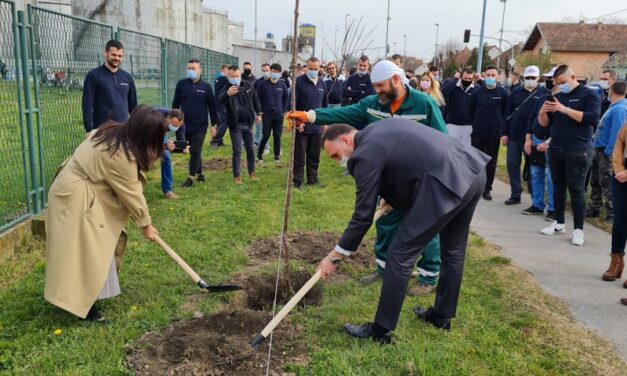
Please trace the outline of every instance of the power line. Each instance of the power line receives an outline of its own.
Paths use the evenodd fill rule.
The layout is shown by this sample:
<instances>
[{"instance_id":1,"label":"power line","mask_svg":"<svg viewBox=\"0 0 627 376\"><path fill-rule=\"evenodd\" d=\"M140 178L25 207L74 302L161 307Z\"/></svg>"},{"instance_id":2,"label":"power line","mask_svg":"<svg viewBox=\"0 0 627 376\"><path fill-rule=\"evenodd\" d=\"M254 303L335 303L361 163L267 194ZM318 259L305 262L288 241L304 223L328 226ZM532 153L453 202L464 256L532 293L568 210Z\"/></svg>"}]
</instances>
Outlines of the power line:
<instances>
[{"instance_id":1,"label":"power line","mask_svg":"<svg viewBox=\"0 0 627 376\"><path fill-rule=\"evenodd\" d=\"M591 18L585 21L592 21L607 17L620 13L627 11L627 8L625 8L611 13L594 18Z\"/></svg>"}]
</instances>

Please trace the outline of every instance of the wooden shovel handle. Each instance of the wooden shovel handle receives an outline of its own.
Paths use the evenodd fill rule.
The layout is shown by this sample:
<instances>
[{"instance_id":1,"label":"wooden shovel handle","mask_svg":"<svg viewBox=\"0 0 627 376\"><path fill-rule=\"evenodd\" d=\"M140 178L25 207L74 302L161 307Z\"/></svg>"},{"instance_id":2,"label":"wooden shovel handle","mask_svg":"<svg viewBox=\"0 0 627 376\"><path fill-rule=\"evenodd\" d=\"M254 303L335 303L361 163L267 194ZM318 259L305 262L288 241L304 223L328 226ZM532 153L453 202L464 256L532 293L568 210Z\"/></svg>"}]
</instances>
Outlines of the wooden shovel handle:
<instances>
[{"instance_id":1,"label":"wooden shovel handle","mask_svg":"<svg viewBox=\"0 0 627 376\"><path fill-rule=\"evenodd\" d=\"M201 279L199 275L169 246L157 235L154 240L182 269L188 274L195 283L198 283Z\"/></svg>"}]
</instances>

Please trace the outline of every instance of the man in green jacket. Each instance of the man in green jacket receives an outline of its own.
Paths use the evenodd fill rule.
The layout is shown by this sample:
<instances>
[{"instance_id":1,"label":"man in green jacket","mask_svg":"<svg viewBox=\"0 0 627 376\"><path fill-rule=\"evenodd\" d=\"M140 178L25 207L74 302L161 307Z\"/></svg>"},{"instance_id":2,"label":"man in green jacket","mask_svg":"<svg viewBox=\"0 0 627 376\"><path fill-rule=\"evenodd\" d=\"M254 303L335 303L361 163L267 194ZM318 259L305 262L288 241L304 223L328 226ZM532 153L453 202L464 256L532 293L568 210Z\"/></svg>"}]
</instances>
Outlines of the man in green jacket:
<instances>
[{"instance_id":1,"label":"man in green jacket","mask_svg":"<svg viewBox=\"0 0 627 376\"><path fill-rule=\"evenodd\" d=\"M307 112L297 111L288 113L286 117L296 120L299 125L308 122L324 125L339 123L346 123L360 129L373 122L390 117L400 117L414 121L419 125L426 125L447 134L446 127L437 103L429 96L406 85L402 82L403 72L395 64L388 60L384 60L377 63L372 70L371 79L376 94L364 98L357 103L349 106L330 108L321 108ZM382 277L388 250L403 218L403 213L396 211L391 211L377 221L376 225L377 233L374 247L378 271L361 279L364 284L371 283ZM425 249L421 258L417 264L419 274L417 284L409 290L409 295L423 295L434 291L440 271L440 251L439 236L436 236Z\"/></svg>"}]
</instances>

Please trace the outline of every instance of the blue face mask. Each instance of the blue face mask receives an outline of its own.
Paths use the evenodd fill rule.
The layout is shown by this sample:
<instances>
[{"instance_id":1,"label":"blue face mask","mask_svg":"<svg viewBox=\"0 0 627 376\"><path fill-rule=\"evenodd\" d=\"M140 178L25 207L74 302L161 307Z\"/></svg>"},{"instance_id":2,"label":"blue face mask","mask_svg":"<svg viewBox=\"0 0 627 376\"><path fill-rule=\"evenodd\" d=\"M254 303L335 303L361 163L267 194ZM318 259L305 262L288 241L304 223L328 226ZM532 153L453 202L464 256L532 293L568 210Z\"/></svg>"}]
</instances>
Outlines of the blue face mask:
<instances>
[{"instance_id":1,"label":"blue face mask","mask_svg":"<svg viewBox=\"0 0 627 376\"><path fill-rule=\"evenodd\" d=\"M192 80L196 80L198 76L197 72L193 70L189 69L187 71L187 77Z\"/></svg>"},{"instance_id":2,"label":"blue face mask","mask_svg":"<svg viewBox=\"0 0 627 376\"><path fill-rule=\"evenodd\" d=\"M493 88L497 86L497 82L496 78L485 78L484 80L485 86L489 88Z\"/></svg>"},{"instance_id":3,"label":"blue face mask","mask_svg":"<svg viewBox=\"0 0 627 376\"><path fill-rule=\"evenodd\" d=\"M571 85L569 83L565 83L560 85L559 84L559 89L561 93L566 94L570 93L572 89Z\"/></svg>"},{"instance_id":4,"label":"blue face mask","mask_svg":"<svg viewBox=\"0 0 627 376\"><path fill-rule=\"evenodd\" d=\"M307 70L306 74L309 79L313 80L317 78L318 78L318 71L314 70Z\"/></svg>"},{"instance_id":5,"label":"blue face mask","mask_svg":"<svg viewBox=\"0 0 627 376\"><path fill-rule=\"evenodd\" d=\"M175 132L179 129L173 125L170 122L168 125L168 130L172 132Z\"/></svg>"},{"instance_id":6,"label":"blue face mask","mask_svg":"<svg viewBox=\"0 0 627 376\"><path fill-rule=\"evenodd\" d=\"M271 73L271 79L275 81L279 79L280 79L281 75L280 73Z\"/></svg>"},{"instance_id":7,"label":"blue face mask","mask_svg":"<svg viewBox=\"0 0 627 376\"><path fill-rule=\"evenodd\" d=\"M241 82L241 79L235 79L229 78L228 80L231 85L234 85L239 87Z\"/></svg>"}]
</instances>

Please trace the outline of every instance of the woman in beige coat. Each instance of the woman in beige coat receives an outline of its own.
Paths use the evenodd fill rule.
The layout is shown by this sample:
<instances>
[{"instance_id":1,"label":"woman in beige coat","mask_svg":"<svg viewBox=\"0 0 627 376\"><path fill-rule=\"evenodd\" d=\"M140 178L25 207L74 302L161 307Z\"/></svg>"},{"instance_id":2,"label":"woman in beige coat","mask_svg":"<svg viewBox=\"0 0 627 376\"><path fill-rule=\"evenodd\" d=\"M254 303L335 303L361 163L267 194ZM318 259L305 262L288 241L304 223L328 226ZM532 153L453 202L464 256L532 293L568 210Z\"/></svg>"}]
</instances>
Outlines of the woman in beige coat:
<instances>
[{"instance_id":1,"label":"woman in beige coat","mask_svg":"<svg viewBox=\"0 0 627 376\"><path fill-rule=\"evenodd\" d=\"M152 224L143 190L145 179L144 174L161 155L164 145L163 141L167 126L164 118L159 112L148 106L139 106L131 114L129 119L124 124L112 123L104 124L90 134L69 159L51 185L48 198L47 237L46 243L47 253L45 288L44 296L47 301L81 318L100 322L101 317L94 304L96 300L108 298L120 294L117 272L126 244L125 225L130 217L142 229L145 237L151 240L158 234Z\"/></svg>"}]
</instances>

